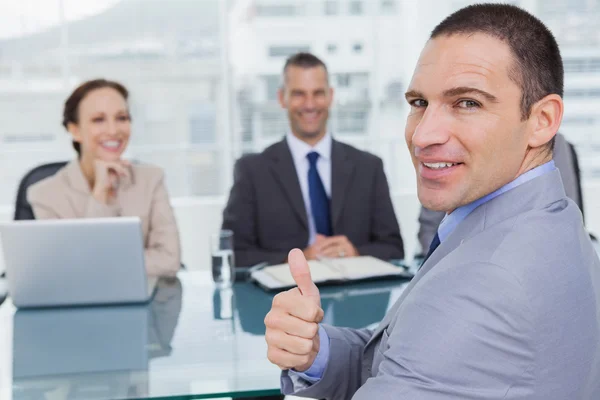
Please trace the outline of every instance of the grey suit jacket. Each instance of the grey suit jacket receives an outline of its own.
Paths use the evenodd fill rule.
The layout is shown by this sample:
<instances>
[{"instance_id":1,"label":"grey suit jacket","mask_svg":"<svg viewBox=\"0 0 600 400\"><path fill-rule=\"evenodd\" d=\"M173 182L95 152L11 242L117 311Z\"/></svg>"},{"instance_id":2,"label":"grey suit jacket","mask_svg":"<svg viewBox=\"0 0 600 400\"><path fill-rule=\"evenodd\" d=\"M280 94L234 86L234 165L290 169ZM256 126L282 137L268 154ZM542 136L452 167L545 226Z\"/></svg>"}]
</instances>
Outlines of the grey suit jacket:
<instances>
[{"instance_id":1,"label":"grey suit jacket","mask_svg":"<svg viewBox=\"0 0 600 400\"><path fill-rule=\"evenodd\" d=\"M560 171L562 180L567 197L571 198L576 204L581 204L579 188L579 180L575 166L575 162L568 143L563 135L559 133L556 136L553 158L557 167ZM422 206L418 219L419 223L418 239L421 246L422 253L426 254L441 222L446 212L430 210Z\"/></svg>"},{"instance_id":2,"label":"grey suit jacket","mask_svg":"<svg viewBox=\"0 0 600 400\"><path fill-rule=\"evenodd\" d=\"M290 249L307 247L309 235L307 216L300 186L290 150L285 139L265 149L262 153L244 156L235 165L234 182L227 205L223 213L223 228L234 230L235 261L237 266L249 266L262 262L277 264L285 261ZM332 181L331 216L334 235L346 235L361 255L371 255L385 260L404 257L403 243L391 199L381 159L371 154L334 140L332 144Z\"/></svg>"},{"instance_id":3,"label":"grey suit jacket","mask_svg":"<svg viewBox=\"0 0 600 400\"><path fill-rule=\"evenodd\" d=\"M509 191L475 209L438 248L429 258L375 331L355 330L325 326L330 338L330 355L323 379L297 394L301 396L327 399L462 400L520 399L535 400L600 400L600 263L582 223L581 214L574 202L566 197L558 171L553 171ZM284 373L282 380L284 393L292 387L291 379Z\"/></svg>"}]
</instances>

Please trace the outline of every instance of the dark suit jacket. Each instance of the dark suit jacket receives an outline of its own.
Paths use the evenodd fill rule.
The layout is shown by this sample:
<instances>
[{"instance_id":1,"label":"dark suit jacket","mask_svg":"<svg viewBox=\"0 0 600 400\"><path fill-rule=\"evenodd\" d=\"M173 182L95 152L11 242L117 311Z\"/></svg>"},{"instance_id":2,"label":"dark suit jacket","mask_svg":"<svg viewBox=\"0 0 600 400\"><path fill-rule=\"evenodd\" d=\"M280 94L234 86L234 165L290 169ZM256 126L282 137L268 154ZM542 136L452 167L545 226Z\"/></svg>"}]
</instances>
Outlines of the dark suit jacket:
<instances>
[{"instance_id":1,"label":"dark suit jacket","mask_svg":"<svg viewBox=\"0 0 600 400\"><path fill-rule=\"evenodd\" d=\"M290 150L285 139L256 154L244 156L235 165L234 182L227 205L223 214L223 229L230 229L234 231L235 262L237 266L250 266L262 262L273 264L285 262L288 252L294 248L306 248L309 234L306 211L300 186ZM386 260L404 257L403 243L391 199L381 159L375 156L334 140L332 144L332 187L331 210L333 234L347 236L361 255L370 255Z\"/></svg>"}]
</instances>

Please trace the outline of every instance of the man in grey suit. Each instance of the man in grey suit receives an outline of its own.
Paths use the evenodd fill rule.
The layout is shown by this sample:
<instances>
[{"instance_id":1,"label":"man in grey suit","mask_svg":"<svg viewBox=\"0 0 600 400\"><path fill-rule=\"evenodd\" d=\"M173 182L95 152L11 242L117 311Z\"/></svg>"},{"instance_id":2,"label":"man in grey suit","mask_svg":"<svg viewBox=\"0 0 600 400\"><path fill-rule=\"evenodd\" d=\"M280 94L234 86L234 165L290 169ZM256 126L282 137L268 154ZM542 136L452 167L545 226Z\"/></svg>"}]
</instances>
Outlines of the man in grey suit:
<instances>
[{"instance_id":1,"label":"man in grey suit","mask_svg":"<svg viewBox=\"0 0 600 400\"><path fill-rule=\"evenodd\" d=\"M265 320L269 359L281 368L283 393L324 399L464 400L515 399L540 400L595 400L600 398L600 263L584 227L578 206L567 197L552 158L552 142L563 116L563 67L558 45L550 32L539 20L517 7L504 4L478 4L461 9L444 20L433 31L419 59L406 95L411 109L404 132L417 174L419 200L428 208L450 214L440 226L421 269L375 331L345 329L320 324L323 317L318 289L312 282L306 261L297 249L290 253L290 268L298 287L276 296Z\"/></svg>"},{"instance_id":2,"label":"man in grey suit","mask_svg":"<svg viewBox=\"0 0 600 400\"><path fill-rule=\"evenodd\" d=\"M263 262L271 264L284 263L291 248L303 248L306 258L370 255L386 260L404 258L403 242L391 200L382 160L371 154L334 140L327 128L329 109L333 99L333 89L329 86L327 68L321 60L309 53L298 53L288 59L283 70L284 83L279 92L280 105L287 110L291 130L284 139L260 153L243 157L236 163L233 184L228 203L223 214L223 229L233 229L236 265L249 266Z\"/></svg>"},{"instance_id":3,"label":"man in grey suit","mask_svg":"<svg viewBox=\"0 0 600 400\"><path fill-rule=\"evenodd\" d=\"M581 194L579 188L579 177L576 168L576 164L569 144L561 133L556 133L553 156L556 166L560 173L566 195L577 204L581 206ZM441 222L446 214L444 211L435 211L422 207L418 218L419 224L418 239L421 246L422 255L425 255L434 237Z\"/></svg>"}]
</instances>

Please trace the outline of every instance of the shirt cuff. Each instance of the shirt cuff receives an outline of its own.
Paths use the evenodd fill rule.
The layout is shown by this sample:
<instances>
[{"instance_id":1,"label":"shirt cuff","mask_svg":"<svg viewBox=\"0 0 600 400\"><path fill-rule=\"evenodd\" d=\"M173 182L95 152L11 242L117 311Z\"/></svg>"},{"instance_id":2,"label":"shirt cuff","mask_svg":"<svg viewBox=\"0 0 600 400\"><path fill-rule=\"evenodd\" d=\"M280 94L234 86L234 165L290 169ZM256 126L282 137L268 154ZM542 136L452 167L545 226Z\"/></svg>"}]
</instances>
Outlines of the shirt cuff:
<instances>
[{"instance_id":1,"label":"shirt cuff","mask_svg":"<svg viewBox=\"0 0 600 400\"><path fill-rule=\"evenodd\" d=\"M298 372L293 370L289 370L290 377L294 376L295 377L301 378L313 384L319 381L322 377L328 364L330 348L330 340L328 334L320 324L318 332L320 343L320 347L316 357L309 369L303 372Z\"/></svg>"}]
</instances>

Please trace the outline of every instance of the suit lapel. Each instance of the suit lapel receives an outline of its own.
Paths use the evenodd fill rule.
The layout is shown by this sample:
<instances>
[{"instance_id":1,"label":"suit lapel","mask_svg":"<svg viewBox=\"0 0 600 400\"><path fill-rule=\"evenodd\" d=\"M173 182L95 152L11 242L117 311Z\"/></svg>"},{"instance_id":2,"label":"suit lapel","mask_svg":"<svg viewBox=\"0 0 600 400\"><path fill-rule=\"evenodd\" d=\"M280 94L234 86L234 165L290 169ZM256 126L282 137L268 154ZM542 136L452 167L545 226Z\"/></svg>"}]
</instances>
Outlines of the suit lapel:
<instances>
[{"instance_id":1,"label":"suit lapel","mask_svg":"<svg viewBox=\"0 0 600 400\"><path fill-rule=\"evenodd\" d=\"M405 299L424 276L429 272L443 259L455 250L464 242L483 231L487 227L518 215L531 209L544 207L555 202L566 198L559 171L554 170L519 186L483 204L471 212L441 244L423 265L380 324L374 332L367 346L377 341L383 330L387 328Z\"/></svg>"},{"instance_id":2,"label":"suit lapel","mask_svg":"<svg viewBox=\"0 0 600 400\"><path fill-rule=\"evenodd\" d=\"M332 153L331 157L332 173L331 179L332 187L331 211L332 217L332 225L334 233L336 233L336 224L341 216L347 194L346 192L354 171L354 165L348 157L346 152L342 144L334 140L332 141Z\"/></svg>"},{"instance_id":3,"label":"suit lapel","mask_svg":"<svg viewBox=\"0 0 600 400\"><path fill-rule=\"evenodd\" d=\"M293 210L306 229L308 229L308 224L305 205L293 159L285 139L272 147L269 152L269 156L271 160L269 166L277 181L280 185L288 198Z\"/></svg>"},{"instance_id":4,"label":"suit lapel","mask_svg":"<svg viewBox=\"0 0 600 400\"><path fill-rule=\"evenodd\" d=\"M66 174L70 185L73 189L81 193L86 194L91 194L90 186L84 175L79 163L77 160L68 163L65 169Z\"/></svg>"},{"instance_id":5,"label":"suit lapel","mask_svg":"<svg viewBox=\"0 0 600 400\"><path fill-rule=\"evenodd\" d=\"M386 315L386 316L374 332L367 346L372 343L388 326L392 320L405 299L424 276L441 260L459 247L464 241L482 231L485 212L485 204L472 212L456 229L447 239L443 241L440 245L426 261L421 267L418 272Z\"/></svg>"}]
</instances>

